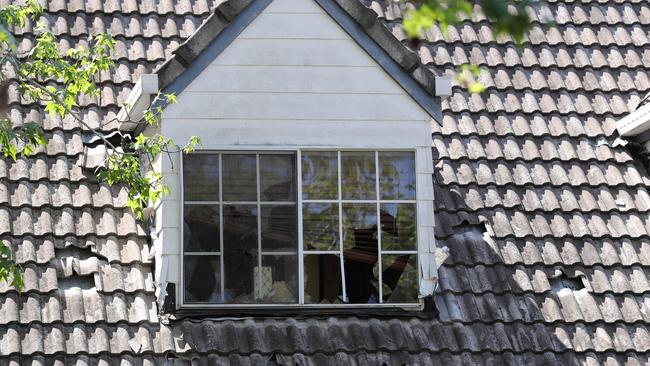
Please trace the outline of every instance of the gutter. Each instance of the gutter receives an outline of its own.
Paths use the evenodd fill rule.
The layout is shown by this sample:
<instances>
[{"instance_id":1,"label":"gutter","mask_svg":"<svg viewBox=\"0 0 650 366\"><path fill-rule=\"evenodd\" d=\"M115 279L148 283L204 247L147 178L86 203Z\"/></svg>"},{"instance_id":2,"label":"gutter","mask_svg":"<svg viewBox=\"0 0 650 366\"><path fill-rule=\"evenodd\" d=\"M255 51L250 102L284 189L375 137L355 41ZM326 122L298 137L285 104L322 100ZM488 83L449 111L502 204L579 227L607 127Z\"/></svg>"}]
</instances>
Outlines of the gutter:
<instances>
[{"instance_id":1,"label":"gutter","mask_svg":"<svg viewBox=\"0 0 650 366\"><path fill-rule=\"evenodd\" d=\"M119 131L129 132L134 130L138 127L139 123L143 117L145 111L150 107L152 99L159 92L158 83L158 74L142 74L124 103L117 116Z\"/></svg>"},{"instance_id":2,"label":"gutter","mask_svg":"<svg viewBox=\"0 0 650 366\"><path fill-rule=\"evenodd\" d=\"M646 103L625 117L617 121L617 129L621 137L634 137L639 136L643 142L647 141L650 138L643 138L650 129L650 103Z\"/></svg>"}]
</instances>

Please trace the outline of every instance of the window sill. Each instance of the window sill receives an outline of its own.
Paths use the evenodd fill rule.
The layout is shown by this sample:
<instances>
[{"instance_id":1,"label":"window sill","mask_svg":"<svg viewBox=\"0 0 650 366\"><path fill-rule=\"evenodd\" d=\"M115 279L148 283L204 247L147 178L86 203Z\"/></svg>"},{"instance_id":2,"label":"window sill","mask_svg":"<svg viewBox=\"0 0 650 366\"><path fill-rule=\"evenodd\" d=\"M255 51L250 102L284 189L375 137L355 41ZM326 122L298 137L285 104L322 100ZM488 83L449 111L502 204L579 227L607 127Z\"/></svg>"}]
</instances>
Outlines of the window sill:
<instances>
[{"instance_id":1,"label":"window sill","mask_svg":"<svg viewBox=\"0 0 650 366\"><path fill-rule=\"evenodd\" d=\"M185 304L180 306L180 309L209 309L226 310L235 309L239 310L246 309L250 309L276 311L279 309L291 309L295 310L312 309L328 309L332 310L343 309L356 309L360 310L367 309L396 309L421 310L423 307L423 302L417 303L391 304L386 303L382 304L329 304L325 305L321 304L301 304L303 305L293 304Z\"/></svg>"},{"instance_id":2,"label":"window sill","mask_svg":"<svg viewBox=\"0 0 650 366\"><path fill-rule=\"evenodd\" d=\"M321 316L348 316L371 317L408 317L431 318L436 315L435 307L426 303L430 301L424 301L419 304L411 304L407 307L402 306L370 304L364 307L346 305L330 306L314 306L300 305L290 306L286 305L276 306L253 306L243 307L237 306L221 307L189 307L185 306L170 313L170 320L187 318L204 319L226 317L290 317L295 318Z\"/></svg>"}]
</instances>

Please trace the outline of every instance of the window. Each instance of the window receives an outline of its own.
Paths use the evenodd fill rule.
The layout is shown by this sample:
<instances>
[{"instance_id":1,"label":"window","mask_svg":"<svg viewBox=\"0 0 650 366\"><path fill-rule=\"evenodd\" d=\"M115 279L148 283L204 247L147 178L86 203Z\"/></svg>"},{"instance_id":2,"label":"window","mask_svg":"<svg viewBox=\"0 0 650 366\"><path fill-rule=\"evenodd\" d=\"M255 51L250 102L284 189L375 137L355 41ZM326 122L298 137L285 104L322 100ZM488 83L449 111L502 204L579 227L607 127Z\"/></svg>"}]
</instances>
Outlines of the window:
<instances>
[{"instance_id":1,"label":"window","mask_svg":"<svg viewBox=\"0 0 650 366\"><path fill-rule=\"evenodd\" d=\"M260 306L267 305L352 306L360 304L418 304L418 289L415 152L409 151L325 151L227 152L198 152L183 157L183 303L187 305L239 305Z\"/></svg>"}]
</instances>

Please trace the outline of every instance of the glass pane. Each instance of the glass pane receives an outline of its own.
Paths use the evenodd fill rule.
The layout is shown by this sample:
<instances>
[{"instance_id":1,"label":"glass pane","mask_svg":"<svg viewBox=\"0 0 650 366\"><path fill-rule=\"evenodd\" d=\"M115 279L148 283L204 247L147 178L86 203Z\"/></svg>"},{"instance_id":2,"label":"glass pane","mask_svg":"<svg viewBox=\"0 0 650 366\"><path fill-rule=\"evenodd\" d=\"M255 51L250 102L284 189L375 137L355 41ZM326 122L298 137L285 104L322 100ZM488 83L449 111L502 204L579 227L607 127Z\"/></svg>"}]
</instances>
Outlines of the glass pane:
<instances>
[{"instance_id":1,"label":"glass pane","mask_svg":"<svg viewBox=\"0 0 650 366\"><path fill-rule=\"evenodd\" d=\"M295 159L294 155L273 154L267 155L260 155L260 175L261 197L261 201L295 201L296 197L295 190L296 183L295 174Z\"/></svg>"},{"instance_id":2,"label":"glass pane","mask_svg":"<svg viewBox=\"0 0 650 366\"><path fill-rule=\"evenodd\" d=\"M337 152L303 152L301 160L303 195L303 199L338 199L338 161Z\"/></svg>"},{"instance_id":3,"label":"glass pane","mask_svg":"<svg viewBox=\"0 0 650 366\"><path fill-rule=\"evenodd\" d=\"M254 269L258 264L258 249L257 208L252 205L224 205L223 210L224 219L223 234L224 244L223 248L225 276L225 302L248 303L255 301L254 291Z\"/></svg>"},{"instance_id":4,"label":"glass pane","mask_svg":"<svg viewBox=\"0 0 650 366\"><path fill-rule=\"evenodd\" d=\"M297 236L296 205L278 205L276 206L262 206L261 210L262 212L262 251L289 251L293 252L297 251Z\"/></svg>"},{"instance_id":5,"label":"glass pane","mask_svg":"<svg viewBox=\"0 0 650 366\"><path fill-rule=\"evenodd\" d=\"M262 257L262 303L298 303L297 276L297 264L295 255L266 255ZM255 279L256 291L258 288L257 284L259 280Z\"/></svg>"},{"instance_id":6,"label":"glass pane","mask_svg":"<svg viewBox=\"0 0 650 366\"><path fill-rule=\"evenodd\" d=\"M344 244L344 255L346 286L349 303L379 303L378 290L378 282L374 274L377 263L377 227L376 204L343 204Z\"/></svg>"},{"instance_id":7,"label":"glass pane","mask_svg":"<svg viewBox=\"0 0 650 366\"><path fill-rule=\"evenodd\" d=\"M216 252L220 251L219 216L219 205L186 205L184 207L184 223L183 234L184 252Z\"/></svg>"},{"instance_id":8,"label":"glass pane","mask_svg":"<svg viewBox=\"0 0 650 366\"><path fill-rule=\"evenodd\" d=\"M184 292L184 301L188 303L194 303L198 302L209 303L219 303L222 301L219 294L221 289L220 276L220 260L219 256L212 256L204 255L196 256L186 255L184 258L184 281L185 285Z\"/></svg>"},{"instance_id":9,"label":"glass pane","mask_svg":"<svg viewBox=\"0 0 650 366\"><path fill-rule=\"evenodd\" d=\"M222 184L223 190L223 200L228 201L257 201L256 157L254 154L222 154L222 160L223 166L222 170L223 178Z\"/></svg>"},{"instance_id":10,"label":"glass pane","mask_svg":"<svg viewBox=\"0 0 650 366\"><path fill-rule=\"evenodd\" d=\"M393 303L413 303L418 302L418 281L417 258L415 254L405 255L382 255L382 268L383 296L384 302Z\"/></svg>"},{"instance_id":11,"label":"glass pane","mask_svg":"<svg viewBox=\"0 0 650 366\"><path fill-rule=\"evenodd\" d=\"M394 204L381 204L381 209L380 213L381 221L381 240L382 250L416 250L416 209L415 204Z\"/></svg>"},{"instance_id":12,"label":"glass pane","mask_svg":"<svg viewBox=\"0 0 650 366\"><path fill-rule=\"evenodd\" d=\"M375 203L367 204L363 203L359 204L345 203L343 206L343 232L344 248L377 252L377 207Z\"/></svg>"},{"instance_id":13,"label":"glass pane","mask_svg":"<svg viewBox=\"0 0 650 366\"><path fill-rule=\"evenodd\" d=\"M379 161L380 177L379 179L381 199L400 200L415 200L415 195L416 180L415 171L415 158L413 152L379 152Z\"/></svg>"},{"instance_id":14,"label":"glass pane","mask_svg":"<svg viewBox=\"0 0 650 366\"><path fill-rule=\"evenodd\" d=\"M339 227L338 204L326 203L312 203L303 205L303 238L305 250L339 250Z\"/></svg>"},{"instance_id":15,"label":"glass pane","mask_svg":"<svg viewBox=\"0 0 650 366\"><path fill-rule=\"evenodd\" d=\"M183 189L185 201L215 201L219 200L219 162L217 154L191 154L183 156Z\"/></svg>"},{"instance_id":16,"label":"glass pane","mask_svg":"<svg viewBox=\"0 0 650 366\"><path fill-rule=\"evenodd\" d=\"M342 180L343 199L376 199L376 177L375 152L341 152L341 158Z\"/></svg>"},{"instance_id":17,"label":"glass pane","mask_svg":"<svg viewBox=\"0 0 650 366\"><path fill-rule=\"evenodd\" d=\"M306 304L338 304L343 303L342 298L342 291L340 269L340 256L333 254L325 254L321 255L304 255L304 278L305 282L304 291L304 299Z\"/></svg>"}]
</instances>

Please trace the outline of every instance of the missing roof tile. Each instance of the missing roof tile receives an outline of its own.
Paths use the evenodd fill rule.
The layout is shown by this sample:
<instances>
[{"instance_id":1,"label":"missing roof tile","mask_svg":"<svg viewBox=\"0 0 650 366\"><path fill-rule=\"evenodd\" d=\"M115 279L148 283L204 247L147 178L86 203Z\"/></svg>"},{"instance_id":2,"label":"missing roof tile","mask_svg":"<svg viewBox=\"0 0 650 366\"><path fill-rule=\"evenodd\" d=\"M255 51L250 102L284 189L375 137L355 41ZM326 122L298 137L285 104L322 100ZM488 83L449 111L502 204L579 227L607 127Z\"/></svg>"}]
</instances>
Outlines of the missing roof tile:
<instances>
[{"instance_id":1,"label":"missing roof tile","mask_svg":"<svg viewBox=\"0 0 650 366\"><path fill-rule=\"evenodd\" d=\"M70 246L60 249L56 249L56 257L61 259L70 257L75 258L80 260L84 260L96 256L92 251L90 247L81 247Z\"/></svg>"},{"instance_id":2,"label":"missing roof tile","mask_svg":"<svg viewBox=\"0 0 650 366\"><path fill-rule=\"evenodd\" d=\"M74 288L79 288L82 290L87 290L92 289L96 287L93 273L88 275L78 276L74 276L63 278L58 278L58 290L62 291Z\"/></svg>"},{"instance_id":3,"label":"missing roof tile","mask_svg":"<svg viewBox=\"0 0 650 366\"><path fill-rule=\"evenodd\" d=\"M578 291L586 288L582 277L580 276L570 277L566 274L561 271L557 271L555 276L549 279L549 282L554 292L558 292L565 289L569 289L573 291Z\"/></svg>"}]
</instances>

